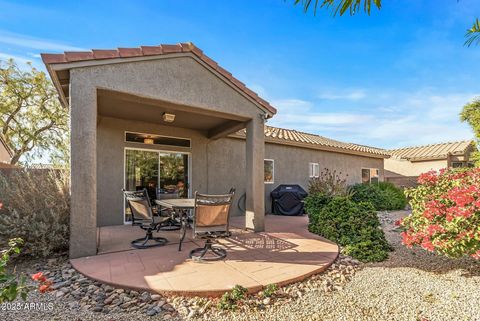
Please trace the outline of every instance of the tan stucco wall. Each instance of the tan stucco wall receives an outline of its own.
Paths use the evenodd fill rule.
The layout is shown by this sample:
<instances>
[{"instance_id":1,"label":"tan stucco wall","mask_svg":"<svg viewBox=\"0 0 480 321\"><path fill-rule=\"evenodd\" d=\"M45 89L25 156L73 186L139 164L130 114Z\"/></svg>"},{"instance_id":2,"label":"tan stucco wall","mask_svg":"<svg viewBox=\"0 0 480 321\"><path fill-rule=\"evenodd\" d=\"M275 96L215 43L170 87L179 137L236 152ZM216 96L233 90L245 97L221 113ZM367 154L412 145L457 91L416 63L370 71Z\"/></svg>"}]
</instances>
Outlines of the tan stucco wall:
<instances>
[{"instance_id":1,"label":"tan stucco wall","mask_svg":"<svg viewBox=\"0 0 480 321\"><path fill-rule=\"evenodd\" d=\"M216 140L208 140L202 132L168 126L161 126L151 123L123 120L105 117L100 117L98 125L97 138L97 222L99 226L123 224L123 196L121 190L124 186L124 151L125 147L149 149L167 149L148 145L129 143L124 142L124 131L133 131L187 138L191 138L191 192L197 191L205 193L224 193L232 187L236 187L236 194L232 210L232 215L244 215L240 208L245 209L245 199L240 199L246 192L247 181L246 168L246 141L241 139L227 138ZM361 183L361 167L378 168L383 178L383 159L379 159L307 149L296 147L266 143L265 148L265 159L274 159L274 184L264 184L266 213L271 211L270 191L280 184L292 183L299 184L307 190L309 178L308 166L309 162L319 162L321 169L325 168L334 169L348 175L348 184ZM187 151L183 148L177 149L168 146L169 150Z\"/></svg>"},{"instance_id":2,"label":"tan stucco wall","mask_svg":"<svg viewBox=\"0 0 480 321\"><path fill-rule=\"evenodd\" d=\"M97 138L97 209L99 226L123 224L123 194L121 190L124 186L124 177L125 147L156 150L188 152L190 153L193 177L190 182L192 191L199 190L207 193L206 158L206 144L208 140L203 133L196 131L181 128L162 126L157 124L101 117L98 125ZM191 148L177 148L170 146L164 147L125 142L125 131L142 132L191 139Z\"/></svg>"},{"instance_id":3,"label":"tan stucco wall","mask_svg":"<svg viewBox=\"0 0 480 321\"><path fill-rule=\"evenodd\" d=\"M8 152L6 148L0 140L0 162L5 163L9 163L11 158L9 153Z\"/></svg>"},{"instance_id":4,"label":"tan stucco wall","mask_svg":"<svg viewBox=\"0 0 480 321\"><path fill-rule=\"evenodd\" d=\"M406 160L400 159L390 158L385 160L385 165L386 177L407 176L409 177L416 176L429 171L434 170L439 170L448 166L447 159L430 161L412 162Z\"/></svg>"},{"instance_id":5,"label":"tan stucco wall","mask_svg":"<svg viewBox=\"0 0 480 321\"><path fill-rule=\"evenodd\" d=\"M270 192L280 184L299 184L308 191L309 173L309 162L319 163L321 171L325 168L334 169L346 175L348 184L361 183L361 167L378 168L380 172L380 179L383 180L383 159L374 158L316 150L277 144L265 143L265 159L274 159L274 184L265 184L265 206L266 212L271 212ZM208 143L208 154L209 188L211 192L218 193L227 190L232 186L236 187L238 196L246 193L243 187L245 183L245 140L226 138ZM231 212L235 215L242 215L236 203Z\"/></svg>"},{"instance_id":6,"label":"tan stucco wall","mask_svg":"<svg viewBox=\"0 0 480 321\"><path fill-rule=\"evenodd\" d=\"M192 57L185 57L165 58L156 60L142 61L94 66L86 68L71 69L71 79L86 86L128 93L147 98L159 99L181 105L196 107L203 109L242 116L249 118L257 117L259 111L255 104L247 99L240 93L235 90Z\"/></svg>"}]
</instances>

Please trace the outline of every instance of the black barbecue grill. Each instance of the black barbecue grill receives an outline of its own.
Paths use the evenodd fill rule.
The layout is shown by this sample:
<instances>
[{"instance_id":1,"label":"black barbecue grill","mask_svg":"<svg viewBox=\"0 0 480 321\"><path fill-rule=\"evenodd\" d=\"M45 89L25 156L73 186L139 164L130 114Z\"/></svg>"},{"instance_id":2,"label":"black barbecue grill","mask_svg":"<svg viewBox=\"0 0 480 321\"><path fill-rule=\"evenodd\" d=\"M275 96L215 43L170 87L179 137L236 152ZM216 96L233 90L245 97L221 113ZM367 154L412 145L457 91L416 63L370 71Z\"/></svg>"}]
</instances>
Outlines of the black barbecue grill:
<instances>
[{"instance_id":1,"label":"black barbecue grill","mask_svg":"<svg viewBox=\"0 0 480 321\"><path fill-rule=\"evenodd\" d=\"M291 216L304 214L304 205L303 200L308 194L302 187L296 184L282 184L277 187L271 192L272 204L272 213L279 215L287 215Z\"/></svg>"}]
</instances>

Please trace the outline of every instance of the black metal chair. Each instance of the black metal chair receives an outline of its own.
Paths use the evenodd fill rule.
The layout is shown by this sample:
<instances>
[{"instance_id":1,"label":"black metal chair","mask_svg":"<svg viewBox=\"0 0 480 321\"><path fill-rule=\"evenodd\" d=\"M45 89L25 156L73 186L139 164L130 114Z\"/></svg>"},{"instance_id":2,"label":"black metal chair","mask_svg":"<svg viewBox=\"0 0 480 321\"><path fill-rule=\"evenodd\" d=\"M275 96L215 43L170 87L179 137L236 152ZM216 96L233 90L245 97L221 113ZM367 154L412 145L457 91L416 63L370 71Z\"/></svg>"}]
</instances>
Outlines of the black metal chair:
<instances>
[{"instance_id":1,"label":"black metal chair","mask_svg":"<svg viewBox=\"0 0 480 321\"><path fill-rule=\"evenodd\" d=\"M195 193L195 201L193 225L193 234L194 238L205 239L205 244L203 248L196 248L190 252L190 258L197 260L211 261L224 259L228 254L225 249L215 246L213 242L215 239L228 237L232 234L229 231L229 224L230 210L235 191L232 187L228 194L218 195L210 195Z\"/></svg>"},{"instance_id":2,"label":"black metal chair","mask_svg":"<svg viewBox=\"0 0 480 321\"><path fill-rule=\"evenodd\" d=\"M145 189L140 191L129 191L123 190L125 198L131 211L132 217L132 226L137 226L146 231L146 235L144 238L140 238L130 241L133 247L141 249L165 245L168 241L166 238L153 236L153 231L159 231L163 223L169 219L168 217L164 217L154 216L147 190Z\"/></svg>"}]
</instances>

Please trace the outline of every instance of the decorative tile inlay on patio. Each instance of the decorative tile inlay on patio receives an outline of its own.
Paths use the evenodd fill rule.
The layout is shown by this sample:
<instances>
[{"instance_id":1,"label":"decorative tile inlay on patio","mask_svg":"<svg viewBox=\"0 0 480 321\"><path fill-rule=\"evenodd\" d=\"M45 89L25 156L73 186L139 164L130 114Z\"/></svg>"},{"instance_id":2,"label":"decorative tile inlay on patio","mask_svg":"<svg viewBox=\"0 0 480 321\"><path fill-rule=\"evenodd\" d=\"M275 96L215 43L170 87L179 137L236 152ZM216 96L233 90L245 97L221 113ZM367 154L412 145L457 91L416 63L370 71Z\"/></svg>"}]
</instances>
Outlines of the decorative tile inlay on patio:
<instances>
[{"instance_id":1,"label":"decorative tile inlay on patio","mask_svg":"<svg viewBox=\"0 0 480 321\"><path fill-rule=\"evenodd\" d=\"M338 245L307 231L308 217L290 217L267 215L266 220L266 233L253 233L242 230L243 218L236 217L232 219L232 238L219 241L227 249L228 255L225 260L213 262L195 262L188 259L189 250L202 245L202 241L194 240L188 234L181 252L178 252L179 231L161 232L171 242L166 246L143 250L131 249L128 241L141 236L141 229L129 226L116 226L100 228L99 255L71 260L72 265L80 272L93 279L119 287L152 291L167 294L174 294L208 296L219 296L237 284L244 286L251 292L255 292L272 283L283 285L301 280L313 274L324 271L334 261L338 254Z\"/></svg>"}]
</instances>

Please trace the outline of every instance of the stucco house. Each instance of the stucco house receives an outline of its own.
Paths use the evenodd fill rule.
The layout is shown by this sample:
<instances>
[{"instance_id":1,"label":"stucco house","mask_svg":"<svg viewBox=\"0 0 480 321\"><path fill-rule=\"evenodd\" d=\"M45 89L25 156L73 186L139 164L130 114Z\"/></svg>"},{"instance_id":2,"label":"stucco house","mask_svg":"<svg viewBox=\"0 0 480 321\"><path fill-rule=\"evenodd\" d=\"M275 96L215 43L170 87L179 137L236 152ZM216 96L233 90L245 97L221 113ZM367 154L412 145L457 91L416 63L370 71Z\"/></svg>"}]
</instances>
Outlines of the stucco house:
<instances>
[{"instance_id":1,"label":"stucco house","mask_svg":"<svg viewBox=\"0 0 480 321\"><path fill-rule=\"evenodd\" d=\"M2 135L0 135L0 164L9 164L13 155L12 151L6 142Z\"/></svg>"},{"instance_id":2,"label":"stucco house","mask_svg":"<svg viewBox=\"0 0 480 321\"><path fill-rule=\"evenodd\" d=\"M264 123L275 115L276 109L211 59L190 42L174 45L148 46L55 54L42 54L42 58L58 91L62 104L71 111L71 191L72 197L70 254L72 258L97 254L97 226L126 224L130 220L121 190L147 189L153 198L191 197L194 191L206 193L222 193L234 186L237 191L232 215L245 215L245 227L258 231L264 231L264 215L270 211L269 193L279 184L294 183L307 188L309 179L318 176L323 168L335 169L347 175L349 183L383 180L384 158L389 157L385 150L337 141L311 134L268 126Z\"/></svg>"},{"instance_id":3,"label":"stucco house","mask_svg":"<svg viewBox=\"0 0 480 321\"><path fill-rule=\"evenodd\" d=\"M412 147L408 147L390 150L388 151L391 157L385 160L385 179L399 186L406 186L408 187L415 186L417 178L420 174L433 170L437 171L443 168L448 168L469 167L474 165L470 160L471 153L476 150L474 142L470 140L466 141L451 142Z\"/></svg>"}]
</instances>

